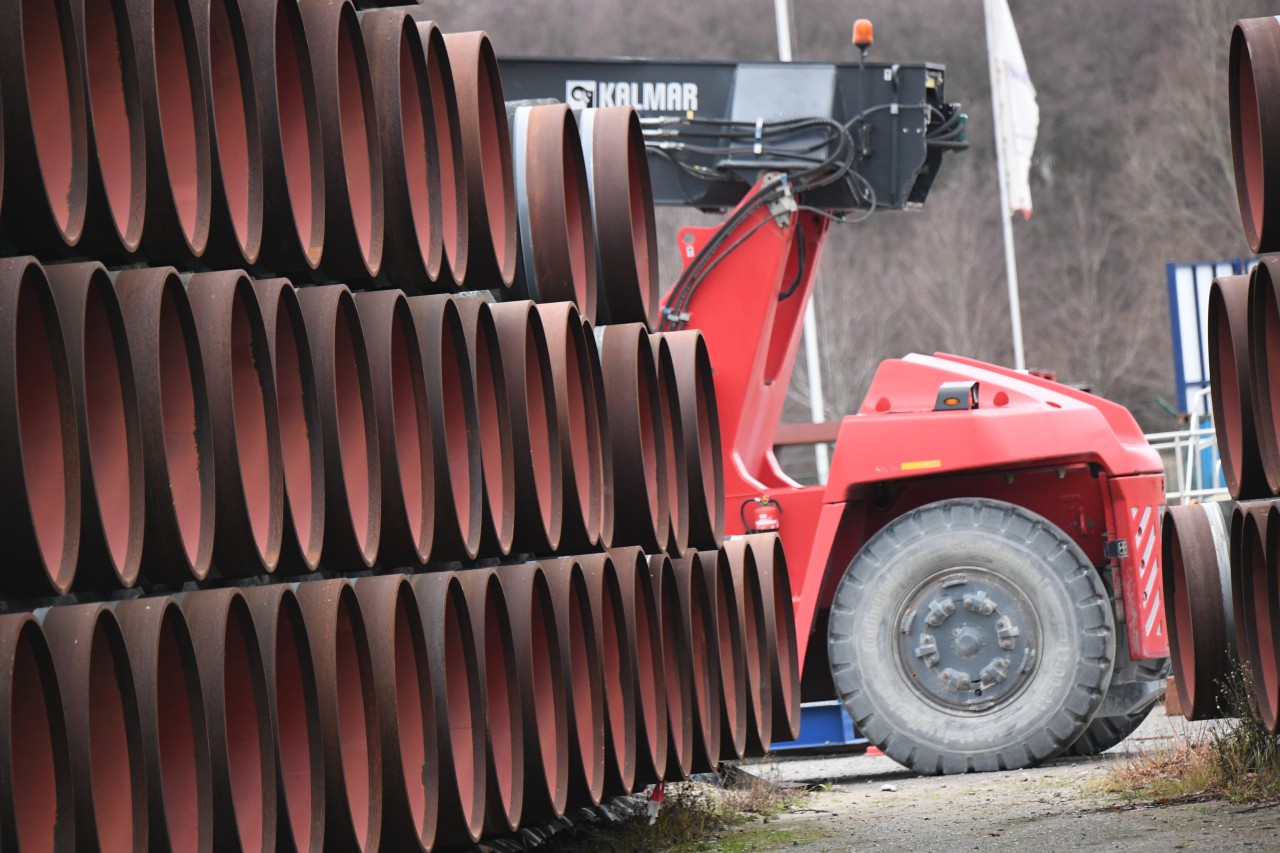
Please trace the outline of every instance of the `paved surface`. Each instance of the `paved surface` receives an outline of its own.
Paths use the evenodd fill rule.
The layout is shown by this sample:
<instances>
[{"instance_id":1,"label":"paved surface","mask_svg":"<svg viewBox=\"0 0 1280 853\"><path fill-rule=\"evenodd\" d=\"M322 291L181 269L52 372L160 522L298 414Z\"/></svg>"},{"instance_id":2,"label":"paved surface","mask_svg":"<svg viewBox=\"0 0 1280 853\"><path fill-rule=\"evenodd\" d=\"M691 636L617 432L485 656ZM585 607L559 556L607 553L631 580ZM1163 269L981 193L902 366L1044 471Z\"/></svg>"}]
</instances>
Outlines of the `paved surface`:
<instances>
[{"instance_id":1,"label":"paved surface","mask_svg":"<svg viewBox=\"0 0 1280 853\"><path fill-rule=\"evenodd\" d=\"M1203 727L1167 717L1159 707L1139 731L1107 755L1089 759L1062 759L1032 770L947 777L919 777L882 756L855 756L771 760L748 769L768 780L826 785L807 800L804 809L769 822L766 828L753 825L739 831L737 849L808 851L882 850L889 851L1048 850L1280 850L1280 807L1200 803L1173 806L1125 808L1120 797L1098 791L1110 768L1132 750L1147 750Z\"/></svg>"}]
</instances>

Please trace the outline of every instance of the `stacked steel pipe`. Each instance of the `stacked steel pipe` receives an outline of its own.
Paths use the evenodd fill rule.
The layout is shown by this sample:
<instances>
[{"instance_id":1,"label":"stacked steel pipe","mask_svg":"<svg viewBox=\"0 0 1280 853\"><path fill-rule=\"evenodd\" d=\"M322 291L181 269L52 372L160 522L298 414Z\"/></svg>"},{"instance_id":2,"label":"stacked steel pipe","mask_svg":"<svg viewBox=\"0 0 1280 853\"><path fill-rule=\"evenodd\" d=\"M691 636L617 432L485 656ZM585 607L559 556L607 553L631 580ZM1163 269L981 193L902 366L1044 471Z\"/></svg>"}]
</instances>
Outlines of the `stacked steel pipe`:
<instances>
[{"instance_id":1,"label":"stacked steel pipe","mask_svg":"<svg viewBox=\"0 0 1280 853\"><path fill-rule=\"evenodd\" d=\"M0 848L336 850L459 846L561 817L567 810L750 754L794 733L798 676L786 569L774 534L723 543L723 465L711 367L699 332L651 334L657 302L652 200L638 122L629 107L573 114L563 105L520 106L509 131L493 49L484 33L445 34L400 6L357 13L350 0L5 0L1 56L0 315L0 519L7 545L0 606Z\"/></svg>"},{"instance_id":2,"label":"stacked steel pipe","mask_svg":"<svg viewBox=\"0 0 1280 853\"><path fill-rule=\"evenodd\" d=\"M1253 251L1264 255L1247 275L1225 276L1213 281L1208 308L1212 404L1220 456L1232 502L1171 508L1164 517L1164 578L1174 686L1181 711L1190 719L1207 719L1229 714L1224 692L1230 670L1238 660L1244 666L1253 710L1273 732L1280 728L1280 257L1268 254L1280 251L1280 95L1280 21L1267 17L1238 21L1231 36L1229 64L1230 125L1237 194L1245 238Z\"/></svg>"}]
</instances>

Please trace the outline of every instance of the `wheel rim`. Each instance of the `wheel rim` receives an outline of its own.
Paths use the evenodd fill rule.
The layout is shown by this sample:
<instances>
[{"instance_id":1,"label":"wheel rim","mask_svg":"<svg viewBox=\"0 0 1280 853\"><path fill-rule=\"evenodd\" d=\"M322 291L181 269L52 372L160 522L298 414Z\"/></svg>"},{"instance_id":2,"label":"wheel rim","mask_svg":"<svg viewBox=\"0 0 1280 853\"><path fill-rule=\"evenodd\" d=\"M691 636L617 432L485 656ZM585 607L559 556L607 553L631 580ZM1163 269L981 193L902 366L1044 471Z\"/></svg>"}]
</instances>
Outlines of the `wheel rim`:
<instances>
[{"instance_id":1,"label":"wheel rim","mask_svg":"<svg viewBox=\"0 0 1280 853\"><path fill-rule=\"evenodd\" d=\"M1007 579L984 568L964 566L946 568L929 576L904 598L895 622L899 627L895 650L899 671L908 685L928 703L945 711L975 714L993 712L1014 702L1032 681L1038 665L1041 631L1038 613L1027 595Z\"/></svg>"}]
</instances>

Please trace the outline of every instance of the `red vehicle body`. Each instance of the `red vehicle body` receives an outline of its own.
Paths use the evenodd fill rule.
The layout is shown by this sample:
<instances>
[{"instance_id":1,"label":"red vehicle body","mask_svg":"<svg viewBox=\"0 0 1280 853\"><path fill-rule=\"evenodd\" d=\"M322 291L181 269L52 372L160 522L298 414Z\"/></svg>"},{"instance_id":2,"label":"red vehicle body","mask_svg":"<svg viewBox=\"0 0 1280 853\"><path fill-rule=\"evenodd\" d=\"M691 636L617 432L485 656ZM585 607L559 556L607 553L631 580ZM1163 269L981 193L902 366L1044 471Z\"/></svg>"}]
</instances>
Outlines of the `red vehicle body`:
<instances>
[{"instance_id":1,"label":"red vehicle body","mask_svg":"<svg viewBox=\"0 0 1280 853\"><path fill-rule=\"evenodd\" d=\"M769 515L778 525L789 567L806 700L831 698L824 624L836 585L863 544L882 527L908 510L948 497L993 498L1030 509L1065 531L1107 579L1116 600L1117 635L1123 621L1132 660L1167 658L1168 645L1161 599L1160 514L1166 499L1162 464L1129 412L1121 406L1047 378L949 355L912 355L882 362L860 410L839 422L827 484L800 486L782 470L773 450L823 243L833 222L823 213L801 209L762 226L722 258L689 299L687 326L700 329L706 338L715 377L724 451L727 534L745 533L742 510L755 511L762 497L778 505ZM697 255L716 228L685 228L677 239L686 263ZM942 384L972 382L976 405L952 396L953 408L939 408ZM740 226L742 234L773 213L762 207ZM817 424L804 429L814 441L832 438ZM825 299L852 298L838 291L824 294Z\"/></svg>"}]
</instances>

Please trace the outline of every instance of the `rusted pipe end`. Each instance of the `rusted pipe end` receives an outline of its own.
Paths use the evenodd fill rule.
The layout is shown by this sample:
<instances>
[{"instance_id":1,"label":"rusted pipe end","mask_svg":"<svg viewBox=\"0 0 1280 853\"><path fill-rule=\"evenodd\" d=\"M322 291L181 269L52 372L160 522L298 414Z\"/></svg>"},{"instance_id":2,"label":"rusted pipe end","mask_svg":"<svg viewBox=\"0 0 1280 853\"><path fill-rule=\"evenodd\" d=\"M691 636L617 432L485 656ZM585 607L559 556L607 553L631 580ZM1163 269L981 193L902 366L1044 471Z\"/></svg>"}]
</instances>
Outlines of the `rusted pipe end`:
<instances>
[{"instance_id":1,"label":"rusted pipe end","mask_svg":"<svg viewBox=\"0 0 1280 853\"><path fill-rule=\"evenodd\" d=\"M627 643L634 660L634 710L636 770L632 785L633 790L662 780L667 762L668 737L667 706L664 683L663 636L653 577L648 559L639 548L621 548L608 552L618 579Z\"/></svg>"},{"instance_id":2,"label":"rusted pipe end","mask_svg":"<svg viewBox=\"0 0 1280 853\"><path fill-rule=\"evenodd\" d=\"M432 112L432 133L438 161L441 219L439 232L443 250L439 281L460 289L466 279L469 241L468 208L461 124L452 68L442 32L433 21L417 23L419 35L424 46Z\"/></svg>"},{"instance_id":3,"label":"rusted pipe end","mask_svg":"<svg viewBox=\"0 0 1280 853\"><path fill-rule=\"evenodd\" d=\"M800 683L794 609L788 570L781 540L776 533L753 534L744 538L752 550L765 600L765 633L770 646L769 681L773 690L771 700L773 719L771 730L772 740L778 742L794 740L799 736L800 716Z\"/></svg>"},{"instance_id":4,"label":"rusted pipe end","mask_svg":"<svg viewBox=\"0 0 1280 853\"><path fill-rule=\"evenodd\" d=\"M30 596L67 593L73 583L79 558L81 517L81 460L75 401L63 333L53 295L41 267L30 257L0 261L0 404L0 446L4 447L6 486L0 494L0 523L6 531L6 550L10 564L0 590L7 596Z\"/></svg>"},{"instance_id":5,"label":"rusted pipe end","mask_svg":"<svg viewBox=\"0 0 1280 853\"><path fill-rule=\"evenodd\" d=\"M384 209L382 159L368 57L354 6L347 0L329 3L300 3L313 76L321 139L324 176L324 247L320 265L323 275L332 280L362 280L377 276L382 262L384 239Z\"/></svg>"},{"instance_id":6,"label":"rusted pipe end","mask_svg":"<svg viewBox=\"0 0 1280 853\"><path fill-rule=\"evenodd\" d=\"M466 286L471 289L510 287L514 279L516 263L517 226L511 144L504 99L497 61L488 37L484 32L446 33L444 41L449 57L458 109L465 186L468 244Z\"/></svg>"},{"instance_id":7,"label":"rusted pipe end","mask_svg":"<svg viewBox=\"0 0 1280 853\"><path fill-rule=\"evenodd\" d=\"M517 106L513 118L513 160L519 232L519 252L514 293L540 303L573 302L585 319L595 321L597 308L597 254L588 187L577 123L567 105Z\"/></svg>"},{"instance_id":8,"label":"rusted pipe end","mask_svg":"<svg viewBox=\"0 0 1280 853\"><path fill-rule=\"evenodd\" d=\"M644 323L649 330L656 330L660 303L657 234L647 155L638 116L630 106L582 110L579 121L598 249L598 279L600 283L597 312L599 324Z\"/></svg>"},{"instance_id":9,"label":"rusted pipe end","mask_svg":"<svg viewBox=\"0 0 1280 853\"><path fill-rule=\"evenodd\" d=\"M102 604L51 607L44 613L42 625L58 676L67 731L75 793L74 817L77 836L93 840L101 850L137 849L147 843L147 795L138 710L131 668L123 636L111 610Z\"/></svg>"},{"instance_id":10,"label":"rusted pipe end","mask_svg":"<svg viewBox=\"0 0 1280 853\"><path fill-rule=\"evenodd\" d=\"M277 801L277 835L280 844L291 844L296 851L320 851L323 847L325 794L323 758L315 673L307 630L296 596L289 586L280 584L246 587L242 591L250 610L262 658L272 730L274 734L275 781Z\"/></svg>"},{"instance_id":11,"label":"rusted pipe end","mask_svg":"<svg viewBox=\"0 0 1280 853\"><path fill-rule=\"evenodd\" d=\"M183 611L172 597L132 599L111 605L126 643L136 694L142 737L142 752L147 778L149 845L152 849L192 850L207 853L213 849L214 823L211 761L203 692L191 635Z\"/></svg>"},{"instance_id":12,"label":"rusted pipe end","mask_svg":"<svg viewBox=\"0 0 1280 853\"><path fill-rule=\"evenodd\" d=\"M555 606L543 569L537 562L501 568L494 573L501 583L509 608L518 685L521 697L524 754L524 790L522 820L526 826L563 817L568 797L570 737L565 676L558 636Z\"/></svg>"},{"instance_id":13,"label":"rusted pipe end","mask_svg":"<svg viewBox=\"0 0 1280 853\"><path fill-rule=\"evenodd\" d=\"M214 843L215 849L273 850L276 842L276 797L273 738L265 674L252 618L245 598L235 588L189 592L178 597L190 630L202 691L208 732L213 785Z\"/></svg>"},{"instance_id":14,"label":"rusted pipe end","mask_svg":"<svg viewBox=\"0 0 1280 853\"><path fill-rule=\"evenodd\" d=\"M636 606L634 565L619 572L608 554L595 554L577 558L584 575L595 621L596 639L604 675L606 796L630 793L635 783L637 760L637 685L638 653L633 644L633 629L627 625L627 610ZM632 618L647 618L647 613L639 613ZM624 593L624 579L629 583ZM631 555L623 553L623 559Z\"/></svg>"},{"instance_id":15,"label":"rusted pipe end","mask_svg":"<svg viewBox=\"0 0 1280 853\"><path fill-rule=\"evenodd\" d=\"M640 324L603 327L597 332L605 387L605 413L610 433L611 461L614 495L612 527L606 524L606 531L611 532L608 546L638 545L648 552L665 550L667 503L669 492L665 436L657 367L645 327Z\"/></svg>"},{"instance_id":16,"label":"rusted pipe end","mask_svg":"<svg viewBox=\"0 0 1280 853\"><path fill-rule=\"evenodd\" d=\"M401 290L389 290L357 294L355 298L368 351L378 441L381 493L380 548L378 562L385 566L423 565L430 557L435 513L427 491L433 479L434 458L424 362L411 310Z\"/></svg>"},{"instance_id":17,"label":"rusted pipe end","mask_svg":"<svg viewBox=\"0 0 1280 853\"><path fill-rule=\"evenodd\" d=\"M571 552L588 551L599 542L602 509L603 465L600 410L588 349L595 349L595 341L586 337L582 321L573 303L561 302L537 306L551 362L551 375L555 399L563 500L561 513L562 521L559 550Z\"/></svg>"},{"instance_id":18,"label":"rusted pipe end","mask_svg":"<svg viewBox=\"0 0 1280 853\"><path fill-rule=\"evenodd\" d=\"M483 522L479 553L486 556L510 554L514 534L516 507L516 484L512 413L508 395L503 391L507 387L504 360L489 304L478 298L462 298L453 300L461 322L468 353L478 414L478 444L481 452L483 480Z\"/></svg>"},{"instance_id":19,"label":"rusted pipe end","mask_svg":"<svg viewBox=\"0 0 1280 853\"><path fill-rule=\"evenodd\" d=\"M698 329L662 334L671 352L675 381L674 389L681 415L680 424L684 438L681 462L686 475L689 511L688 536L689 546L700 549L713 549L723 541L724 521L724 473L720 426L713 373L704 337Z\"/></svg>"},{"instance_id":20,"label":"rusted pipe end","mask_svg":"<svg viewBox=\"0 0 1280 853\"><path fill-rule=\"evenodd\" d=\"M436 836L439 790L435 708L431 700L431 678L425 633L418 602L406 575L361 578L355 585L368 633L381 738L382 766L382 837L415 840L421 850L430 850Z\"/></svg>"},{"instance_id":21,"label":"rusted pipe end","mask_svg":"<svg viewBox=\"0 0 1280 853\"><path fill-rule=\"evenodd\" d=\"M559 548L564 509L562 449L553 366L541 318L533 302L523 301L491 305L490 310L501 354L504 383L511 423L515 503L512 540L508 549L520 553L548 553Z\"/></svg>"},{"instance_id":22,"label":"rusted pipe end","mask_svg":"<svg viewBox=\"0 0 1280 853\"><path fill-rule=\"evenodd\" d=\"M771 652L766 631L765 597L752 550L743 539L725 541L724 552L728 562L735 593L742 632L746 682L747 736L745 748L749 755L763 755L770 750L772 723L772 687L769 681Z\"/></svg>"},{"instance_id":23,"label":"rusted pipe end","mask_svg":"<svg viewBox=\"0 0 1280 853\"><path fill-rule=\"evenodd\" d=\"M740 601L737 580L732 570L726 552L722 550L699 552L704 575L713 597L717 643L720 690L720 760L737 760L745 755L748 728L747 719L748 698L747 661L747 640L741 615L744 602Z\"/></svg>"},{"instance_id":24,"label":"rusted pipe end","mask_svg":"<svg viewBox=\"0 0 1280 853\"><path fill-rule=\"evenodd\" d=\"M1280 101L1276 100L1275 90L1280 81L1280 22L1268 16L1237 21L1230 40L1228 75L1230 127L1237 197L1246 239L1254 253L1272 252L1280 246L1280 173Z\"/></svg>"},{"instance_id":25,"label":"rusted pipe end","mask_svg":"<svg viewBox=\"0 0 1280 853\"><path fill-rule=\"evenodd\" d=\"M380 543L380 474L377 428L369 360L356 306L350 291L343 285L301 288L297 292L306 327L315 372L324 460L325 501L322 563L342 572L373 565Z\"/></svg>"},{"instance_id":26,"label":"rusted pipe end","mask_svg":"<svg viewBox=\"0 0 1280 853\"><path fill-rule=\"evenodd\" d=\"M692 771L694 760L695 718L694 675L687 624L682 614L681 597L678 581L668 555L660 554L648 558L661 637L663 682L667 713L667 727L662 736L668 739L666 766L662 768L664 779L669 781L686 778Z\"/></svg>"},{"instance_id":27,"label":"rusted pipe end","mask_svg":"<svg viewBox=\"0 0 1280 853\"><path fill-rule=\"evenodd\" d=\"M284 575L312 572L320 562L325 518L324 457L320 431L312 427L319 422L319 405L314 364L305 323L295 290L287 278L253 282L266 332L274 383L285 497L281 541L281 555L277 570Z\"/></svg>"},{"instance_id":28,"label":"rusted pipe end","mask_svg":"<svg viewBox=\"0 0 1280 853\"><path fill-rule=\"evenodd\" d=\"M477 842L483 829L488 779L486 765L486 723L476 637L469 610L461 585L454 572L428 572L412 579L424 627L428 657L435 664L430 668L431 694L436 721L439 792L436 843L439 847Z\"/></svg>"},{"instance_id":29,"label":"rusted pipe end","mask_svg":"<svg viewBox=\"0 0 1280 853\"><path fill-rule=\"evenodd\" d=\"M691 451L686 446L686 437L677 376L670 349L664 337L660 335L649 335L657 374L667 487L660 511L659 539L670 554L680 556L688 550L690 513L689 464L688 457Z\"/></svg>"},{"instance_id":30,"label":"rusted pipe end","mask_svg":"<svg viewBox=\"0 0 1280 853\"><path fill-rule=\"evenodd\" d=\"M144 531L144 494L140 415L124 320L110 277L99 263L51 265L46 271L62 325L79 435L80 476L81 484L80 551L75 583L78 589L113 589L132 586L138 578Z\"/></svg>"},{"instance_id":31,"label":"rusted pipe end","mask_svg":"<svg viewBox=\"0 0 1280 853\"><path fill-rule=\"evenodd\" d=\"M78 44L69 0L17 0L8 4L0 17L3 97L6 107L4 193L11 202L3 208L5 232L14 243L36 251L62 254L79 244L85 224L88 184L89 138L82 57Z\"/></svg>"},{"instance_id":32,"label":"rusted pipe end","mask_svg":"<svg viewBox=\"0 0 1280 853\"><path fill-rule=\"evenodd\" d=\"M688 643L678 651L688 657L692 674L694 725L694 750L692 770L696 772L716 772L720 760L721 742L720 652L716 616L716 590L709 580L700 553L694 552L670 562L679 594L680 613Z\"/></svg>"},{"instance_id":33,"label":"rusted pipe end","mask_svg":"<svg viewBox=\"0 0 1280 853\"><path fill-rule=\"evenodd\" d=\"M325 846L356 850L375 850L380 843L383 803L379 717L373 677L373 663L365 619L350 581L342 580L299 582L296 592L307 629L316 676L325 772Z\"/></svg>"},{"instance_id":34,"label":"rusted pipe end","mask_svg":"<svg viewBox=\"0 0 1280 853\"><path fill-rule=\"evenodd\" d=\"M128 336L141 418L145 484L146 519L140 577L150 583L177 583L207 577L213 555L216 496L212 427L205 373L195 322L186 290L173 268L128 270L118 274L115 283Z\"/></svg>"},{"instance_id":35,"label":"rusted pipe end","mask_svg":"<svg viewBox=\"0 0 1280 853\"><path fill-rule=\"evenodd\" d=\"M491 569L468 569L456 573L466 600L474 635L482 686L483 715L487 720L486 757L488 781L484 825L486 834L513 832L519 827L522 819L525 782L524 754L524 730L515 651L509 610L502 586Z\"/></svg>"},{"instance_id":36,"label":"rusted pipe end","mask_svg":"<svg viewBox=\"0 0 1280 853\"><path fill-rule=\"evenodd\" d=\"M417 25L404 9L371 10L360 18L368 58L382 164L385 217L384 271L394 283L412 293L426 292L440 276L443 247L441 234L443 209L436 123L426 52Z\"/></svg>"},{"instance_id":37,"label":"rusted pipe end","mask_svg":"<svg viewBox=\"0 0 1280 853\"><path fill-rule=\"evenodd\" d=\"M1209 363L1215 427L1224 476L1233 499L1244 500L1269 495L1255 428L1250 388L1248 326L1249 276L1220 276L1213 281L1209 296L1208 320Z\"/></svg>"},{"instance_id":38,"label":"rusted pipe end","mask_svg":"<svg viewBox=\"0 0 1280 853\"><path fill-rule=\"evenodd\" d=\"M214 457L216 501L213 566L221 577L245 577L274 571L280 557L284 518L284 480L277 400L267 331L255 291L243 272L194 274L186 287L196 325L209 398Z\"/></svg>"},{"instance_id":39,"label":"rusted pipe end","mask_svg":"<svg viewBox=\"0 0 1280 853\"><path fill-rule=\"evenodd\" d=\"M29 613L0 616L0 659L9 677L0 680L0 763L5 769L0 775L0 806L6 819L0 827L0 840L8 849L51 850L71 849L74 840L73 783L61 692L50 651L39 624Z\"/></svg>"},{"instance_id":40,"label":"rusted pipe end","mask_svg":"<svg viewBox=\"0 0 1280 853\"><path fill-rule=\"evenodd\" d=\"M445 296L424 296L407 299L416 328L425 376L433 456L432 468L434 485L431 499L434 515L431 560L438 561L475 558L479 548L484 514L484 495L481 442L474 440L480 433L476 385L473 378L464 329L453 298Z\"/></svg>"}]
</instances>

